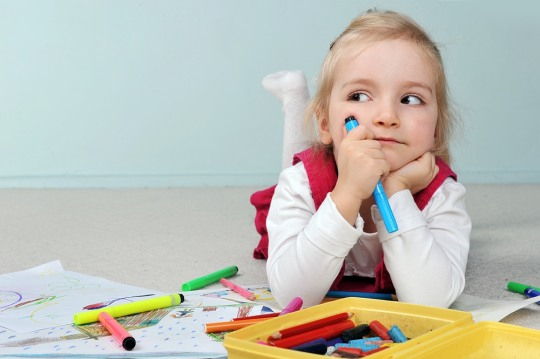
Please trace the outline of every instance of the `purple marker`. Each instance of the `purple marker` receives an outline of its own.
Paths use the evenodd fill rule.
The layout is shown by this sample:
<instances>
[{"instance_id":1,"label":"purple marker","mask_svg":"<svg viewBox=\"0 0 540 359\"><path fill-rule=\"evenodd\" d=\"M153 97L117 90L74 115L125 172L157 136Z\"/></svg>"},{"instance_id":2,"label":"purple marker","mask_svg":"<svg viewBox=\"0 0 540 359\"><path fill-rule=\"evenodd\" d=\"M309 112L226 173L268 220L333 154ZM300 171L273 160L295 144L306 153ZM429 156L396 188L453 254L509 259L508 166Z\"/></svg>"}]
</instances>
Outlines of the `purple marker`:
<instances>
[{"instance_id":1,"label":"purple marker","mask_svg":"<svg viewBox=\"0 0 540 359\"><path fill-rule=\"evenodd\" d=\"M373 193L374 198L386 228L389 233L397 232L398 228L397 223L393 214L392 210L390 206L382 184L380 179L377 184ZM358 121L352 116L350 116L345 119L345 127L349 133L353 128L358 127Z\"/></svg>"}]
</instances>

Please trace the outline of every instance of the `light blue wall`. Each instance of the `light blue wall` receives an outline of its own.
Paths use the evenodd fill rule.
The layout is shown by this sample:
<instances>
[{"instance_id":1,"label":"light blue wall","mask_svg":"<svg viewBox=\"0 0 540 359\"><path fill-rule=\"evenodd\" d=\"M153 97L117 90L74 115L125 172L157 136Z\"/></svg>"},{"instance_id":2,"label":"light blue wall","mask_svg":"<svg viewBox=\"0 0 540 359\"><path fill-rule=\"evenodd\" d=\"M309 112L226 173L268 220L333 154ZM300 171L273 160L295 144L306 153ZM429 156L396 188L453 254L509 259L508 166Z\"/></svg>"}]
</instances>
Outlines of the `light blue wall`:
<instances>
[{"instance_id":1,"label":"light blue wall","mask_svg":"<svg viewBox=\"0 0 540 359\"><path fill-rule=\"evenodd\" d=\"M281 168L282 115L280 103L261 87L261 80L266 74L280 70L303 69L312 84L329 44L357 14L373 6L405 12L421 23L442 46L451 88L465 123L463 140L456 145L455 165L464 183L540 182L540 116L537 110L540 94L540 2L433 1L211 0L34 0L0 0L0 187L104 187L231 185L264 185L274 183Z\"/></svg>"}]
</instances>

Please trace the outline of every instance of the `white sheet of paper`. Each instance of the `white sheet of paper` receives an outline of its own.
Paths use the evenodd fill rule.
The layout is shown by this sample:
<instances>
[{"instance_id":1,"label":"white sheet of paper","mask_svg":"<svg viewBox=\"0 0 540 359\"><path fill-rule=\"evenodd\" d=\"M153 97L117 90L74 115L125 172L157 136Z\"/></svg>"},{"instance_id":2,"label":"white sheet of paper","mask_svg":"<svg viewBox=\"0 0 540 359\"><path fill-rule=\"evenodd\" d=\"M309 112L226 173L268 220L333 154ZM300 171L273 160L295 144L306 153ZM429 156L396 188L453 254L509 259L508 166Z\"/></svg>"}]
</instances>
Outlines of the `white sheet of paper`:
<instances>
[{"instance_id":1,"label":"white sheet of paper","mask_svg":"<svg viewBox=\"0 0 540 359\"><path fill-rule=\"evenodd\" d=\"M64 270L59 260L19 272L0 275L0 327L0 353L0 357L54 358L61 357L98 357L115 358L138 357L152 358L166 355L185 358L226 358L226 351L222 342L222 334L209 335L204 332L204 324L209 322L226 321L238 316L255 315L274 310L270 308L275 301L267 285L247 287L257 296L257 302L251 302L228 289L220 289L185 292L185 300L182 305L118 319L138 342L132 351L125 351L99 322L77 327L72 324L73 314L89 304L99 303L129 296L153 293L163 295L155 291L125 285L100 278Z\"/></svg>"},{"instance_id":2,"label":"white sheet of paper","mask_svg":"<svg viewBox=\"0 0 540 359\"><path fill-rule=\"evenodd\" d=\"M477 297L471 295L463 294L452 304L451 309L455 309L464 311L471 312L475 322L486 321L499 321L518 310L534 303L540 301L540 298L529 298L525 300L513 301L491 300Z\"/></svg>"},{"instance_id":3,"label":"white sheet of paper","mask_svg":"<svg viewBox=\"0 0 540 359\"><path fill-rule=\"evenodd\" d=\"M0 275L0 326L19 333L28 332L72 323L74 314L83 310L84 306L91 304L115 300L114 304L120 304L145 298L129 298L137 296L150 294L159 295L164 294L154 290L150 290L114 282L101 278L64 270L59 261L54 261L23 271Z\"/></svg>"}]
</instances>

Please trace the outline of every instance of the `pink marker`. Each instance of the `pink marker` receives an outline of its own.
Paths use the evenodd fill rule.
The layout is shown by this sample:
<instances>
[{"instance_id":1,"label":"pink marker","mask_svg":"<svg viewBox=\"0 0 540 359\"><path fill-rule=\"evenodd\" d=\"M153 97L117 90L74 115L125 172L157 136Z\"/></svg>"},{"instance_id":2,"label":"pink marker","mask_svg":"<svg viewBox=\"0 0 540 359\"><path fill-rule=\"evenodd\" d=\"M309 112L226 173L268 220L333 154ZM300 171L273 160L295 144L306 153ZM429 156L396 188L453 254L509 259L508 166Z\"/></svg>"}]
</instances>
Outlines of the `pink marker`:
<instances>
[{"instance_id":1,"label":"pink marker","mask_svg":"<svg viewBox=\"0 0 540 359\"><path fill-rule=\"evenodd\" d=\"M129 332L122 327L112 316L105 312L101 312L98 316L98 319L100 322L122 346L126 350L130 351L134 348L136 344L136 340L131 336Z\"/></svg>"},{"instance_id":2,"label":"pink marker","mask_svg":"<svg viewBox=\"0 0 540 359\"><path fill-rule=\"evenodd\" d=\"M303 300L299 297L294 297L285 308L281 311L280 316L285 314L297 311L301 309L303 304Z\"/></svg>"},{"instance_id":3,"label":"pink marker","mask_svg":"<svg viewBox=\"0 0 540 359\"><path fill-rule=\"evenodd\" d=\"M255 294L243 288L224 278L221 278L220 281L221 284L231 289L245 298L249 300L256 300L256 298Z\"/></svg>"}]
</instances>

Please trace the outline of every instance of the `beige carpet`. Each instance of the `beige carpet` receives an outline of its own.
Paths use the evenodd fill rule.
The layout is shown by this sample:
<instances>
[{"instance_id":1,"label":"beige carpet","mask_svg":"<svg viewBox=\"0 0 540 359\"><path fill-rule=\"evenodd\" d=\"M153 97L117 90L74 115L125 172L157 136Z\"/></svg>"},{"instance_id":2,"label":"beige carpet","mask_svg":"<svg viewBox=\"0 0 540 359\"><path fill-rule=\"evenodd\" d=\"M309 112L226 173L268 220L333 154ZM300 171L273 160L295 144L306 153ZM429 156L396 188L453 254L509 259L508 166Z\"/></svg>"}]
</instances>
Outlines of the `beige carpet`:
<instances>
[{"instance_id":1,"label":"beige carpet","mask_svg":"<svg viewBox=\"0 0 540 359\"><path fill-rule=\"evenodd\" d=\"M237 265L240 269L235 281L240 284L266 284L265 261L252 259L252 251L258 239L253 224L254 209L249 203L249 194L260 188L238 187L222 188L140 189L111 190L103 189L0 189L0 236L3 249L0 264L0 273L19 271L59 258L66 270L104 277L108 279L147 288L170 292L178 291L183 282L230 265ZM506 291L506 282L514 281L540 286L540 212L536 209L540 198L540 185L468 185L468 208L473 220L473 230L465 293L490 299L521 300L523 296ZM505 318L504 322L540 329L540 305L533 304Z\"/></svg>"}]
</instances>

